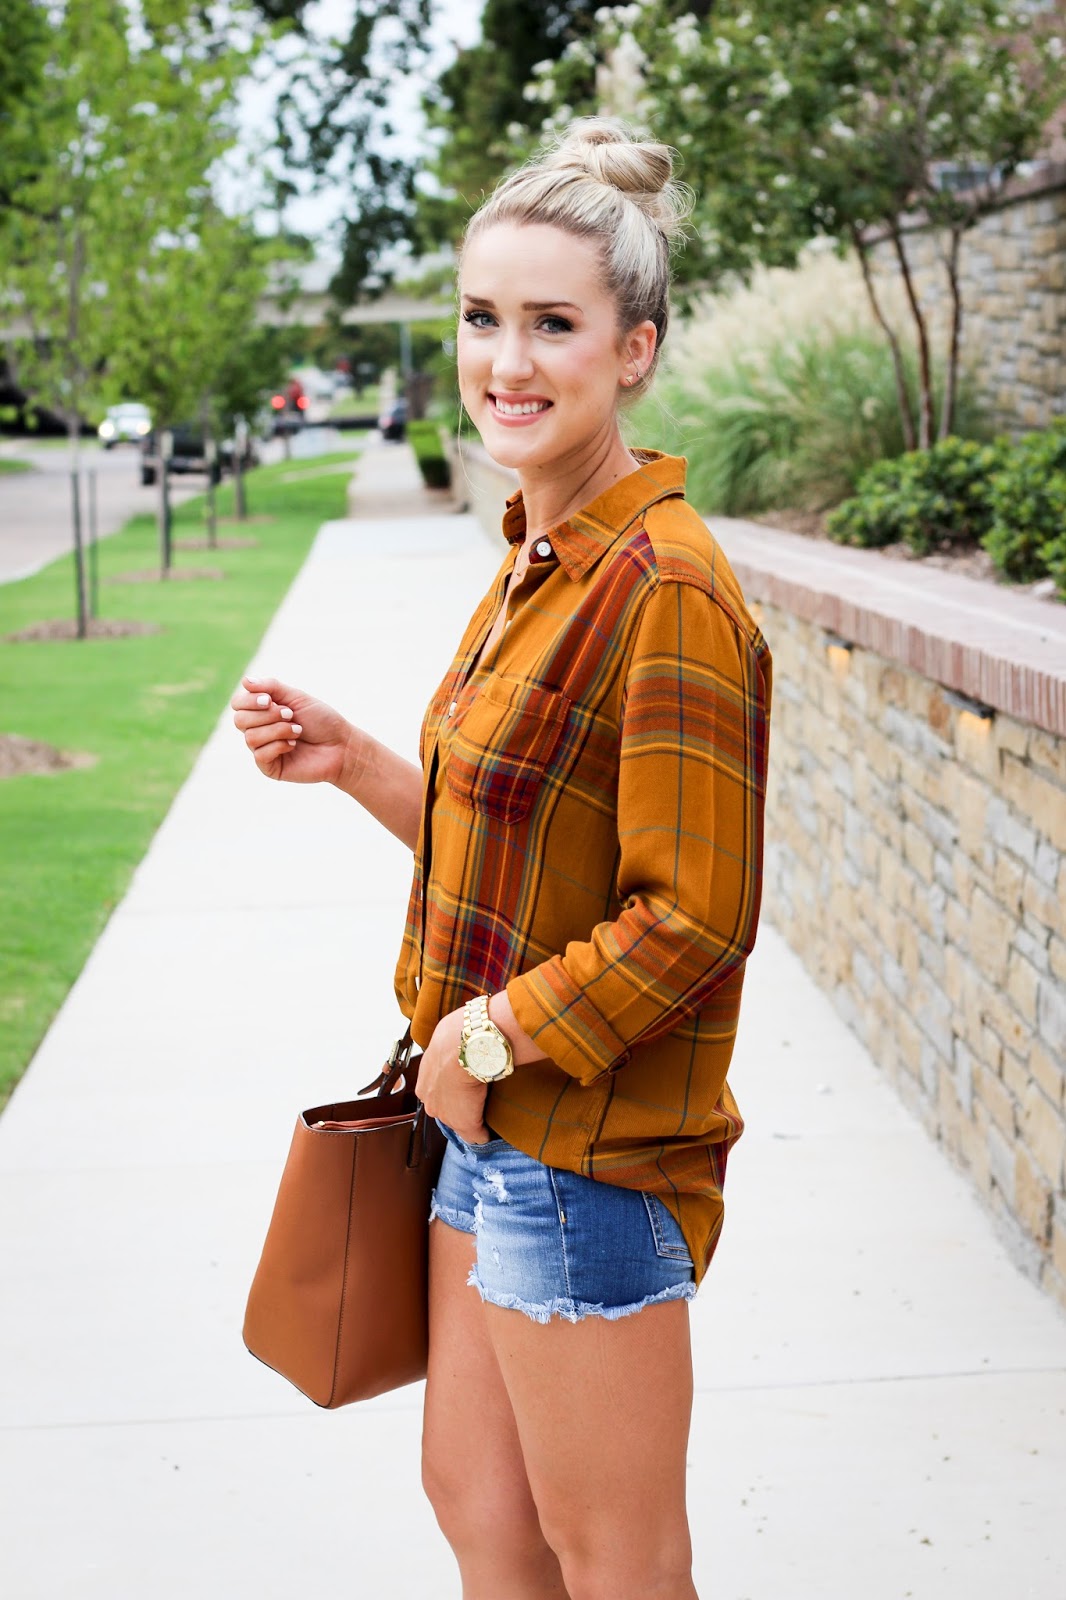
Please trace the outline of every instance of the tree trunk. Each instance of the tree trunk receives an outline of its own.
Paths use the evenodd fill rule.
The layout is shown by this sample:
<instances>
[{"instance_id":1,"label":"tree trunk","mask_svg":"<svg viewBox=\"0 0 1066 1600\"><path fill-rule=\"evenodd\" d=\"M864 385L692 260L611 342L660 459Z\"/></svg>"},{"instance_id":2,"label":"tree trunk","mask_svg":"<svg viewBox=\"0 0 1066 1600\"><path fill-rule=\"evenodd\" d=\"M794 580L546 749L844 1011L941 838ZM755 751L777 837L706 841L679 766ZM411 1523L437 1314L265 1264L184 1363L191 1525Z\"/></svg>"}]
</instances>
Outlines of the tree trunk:
<instances>
[{"instance_id":1,"label":"tree trunk","mask_svg":"<svg viewBox=\"0 0 1066 1600\"><path fill-rule=\"evenodd\" d=\"M961 344L962 302L958 268L962 233L957 229L952 229L949 253L945 260L951 295L952 314L949 350L938 437L943 440L953 432L957 399L958 377Z\"/></svg>"},{"instance_id":2,"label":"tree trunk","mask_svg":"<svg viewBox=\"0 0 1066 1600\"><path fill-rule=\"evenodd\" d=\"M165 441L166 429L158 428L158 445L159 525L161 577L167 579L172 565L172 532L166 445Z\"/></svg>"},{"instance_id":3,"label":"tree trunk","mask_svg":"<svg viewBox=\"0 0 1066 1600\"><path fill-rule=\"evenodd\" d=\"M927 324L918 299L902 236L898 228L893 226L891 235L917 333L919 357L920 402L919 407L919 447L925 449L933 443L933 406L930 352Z\"/></svg>"},{"instance_id":4,"label":"tree trunk","mask_svg":"<svg viewBox=\"0 0 1066 1600\"><path fill-rule=\"evenodd\" d=\"M244 476L244 453L247 445L248 431L244 418L237 418L234 427L234 458L233 463L234 485L234 510L237 521L243 522L247 516Z\"/></svg>"},{"instance_id":5,"label":"tree trunk","mask_svg":"<svg viewBox=\"0 0 1066 1600\"><path fill-rule=\"evenodd\" d=\"M79 422L76 414L68 413L67 422L72 464L70 475L72 496L71 504L76 608L76 627L78 639L85 640L88 635L88 612L85 555L82 520L80 456L79 445Z\"/></svg>"},{"instance_id":6,"label":"tree trunk","mask_svg":"<svg viewBox=\"0 0 1066 1600\"><path fill-rule=\"evenodd\" d=\"M873 280L867 249L858 230L852 229L852 241L858 255L871 308L889 343L894 370L897 398L905 446L908 451L915 449L917 443L914 419L906 378L906 371L898 337L886 318L879 301Z\"/></svg>"},{"instance_id":7,"label":"tree trunk","mask_svg":"<svg viewBox=\"0 0 1066 1600\"><path fill-rule=\"evenodd\" d=\"M90 468L87 473L88 487L89 537L89 616L95 619L99 613L99 557L98 546L99 540L97 486L97 473L95 468Z\"/></svg>"}]
</instances>

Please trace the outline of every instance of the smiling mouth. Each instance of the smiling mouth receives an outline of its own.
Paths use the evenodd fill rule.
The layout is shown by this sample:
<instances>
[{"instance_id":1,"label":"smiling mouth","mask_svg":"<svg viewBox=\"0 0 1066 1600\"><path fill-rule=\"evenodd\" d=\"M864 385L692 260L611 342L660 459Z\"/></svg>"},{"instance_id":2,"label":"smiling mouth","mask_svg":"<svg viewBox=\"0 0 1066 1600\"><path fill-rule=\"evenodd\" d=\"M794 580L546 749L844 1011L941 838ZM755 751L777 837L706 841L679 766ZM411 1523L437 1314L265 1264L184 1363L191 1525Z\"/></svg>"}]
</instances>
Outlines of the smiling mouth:
<instances>
[{"instance_id":1,"label":"smiling mouth","mask_svg":"<svg viewBox=\"0 0 1066 1600\"><path fill-rule=\"evenodd\" d=\"M552 405L552 401L541 399L532 399L520 402L510 402L490 393L489 398L494 410L501 416L515 418L538 415L549 409Z\"/></svg>"}]
</instances>

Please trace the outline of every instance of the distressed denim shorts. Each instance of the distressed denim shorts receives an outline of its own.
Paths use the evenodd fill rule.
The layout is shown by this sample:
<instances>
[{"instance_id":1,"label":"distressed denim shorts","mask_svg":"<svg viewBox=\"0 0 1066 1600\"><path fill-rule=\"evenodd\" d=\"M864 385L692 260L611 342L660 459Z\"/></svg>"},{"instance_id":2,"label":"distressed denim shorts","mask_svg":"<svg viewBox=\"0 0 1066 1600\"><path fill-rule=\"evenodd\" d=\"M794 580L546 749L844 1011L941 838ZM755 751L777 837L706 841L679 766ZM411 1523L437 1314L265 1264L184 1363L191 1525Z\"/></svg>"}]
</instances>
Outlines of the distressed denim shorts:
<instances>
[{"instance_id":1,"label":"distressed denim shorts","mask_svg":"<svg viewBox=\"0 0 1066 1600\"><path fill-rule=\"evenodd\" d=\"M691 1298L695 1292L693 1264L679 1225L657 1197L547 1166L495 1136L484 1144L468 1144L442 1122L447 1143L440 1176L432 1200L430 1217L475 1236L477 1255L469 1280L487 1303L521 1311L540 1324L557 1315L574 1323L589 1315L616 1320L660 1301Z\"/></svg>"}]
</instances>

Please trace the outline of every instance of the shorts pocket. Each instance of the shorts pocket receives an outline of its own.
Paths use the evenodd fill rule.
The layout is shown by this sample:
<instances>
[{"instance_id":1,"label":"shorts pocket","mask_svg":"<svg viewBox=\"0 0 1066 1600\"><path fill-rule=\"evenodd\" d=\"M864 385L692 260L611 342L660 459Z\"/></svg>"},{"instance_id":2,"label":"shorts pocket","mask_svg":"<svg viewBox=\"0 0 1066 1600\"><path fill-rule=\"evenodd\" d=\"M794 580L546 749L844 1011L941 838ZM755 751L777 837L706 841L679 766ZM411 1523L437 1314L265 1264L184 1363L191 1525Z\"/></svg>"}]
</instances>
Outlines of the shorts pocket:
<instances>
[{"instance_id":1,"label":"shorts pocket","mask_svg":"<svg viewBox=\"0 0 1066 1600\"><path fill-rule=\"evenodd\" d=\"M459 1151L477 1156L497 1154L505 1149L510 1148L507 1141L495 1134L488 1140L482 1143L471 1143L465 1140L453 1129L438 1119L435 1119L442 1133Z\"/></svg>"},{"instance_id":2,"label":"shorts pocket","mask_svg":"<svg viewBox=\"0 0 1066 1600\"><path fill-rule=\"evenodd\" d=\"M668 1258L692 1266L691 1256L681 1228L668 1209L658 1197L642 1190L643 1197L651 1225L656 1252L661 1257Z\"/></svg>"},{"instance_id":3,"label":"shorts pocket","mask_svg":"<svg viewBox=\"0 0 1066 1600\"><path fill-rule=\"evenodd\" d=\"M510 825L527 815L562 736L571 702L563 692L537 685L522 684L509 687L487 682L465 712L452 737L447 757L446 778L450 793L472 810Z\"/></svg>"}]
</instances>

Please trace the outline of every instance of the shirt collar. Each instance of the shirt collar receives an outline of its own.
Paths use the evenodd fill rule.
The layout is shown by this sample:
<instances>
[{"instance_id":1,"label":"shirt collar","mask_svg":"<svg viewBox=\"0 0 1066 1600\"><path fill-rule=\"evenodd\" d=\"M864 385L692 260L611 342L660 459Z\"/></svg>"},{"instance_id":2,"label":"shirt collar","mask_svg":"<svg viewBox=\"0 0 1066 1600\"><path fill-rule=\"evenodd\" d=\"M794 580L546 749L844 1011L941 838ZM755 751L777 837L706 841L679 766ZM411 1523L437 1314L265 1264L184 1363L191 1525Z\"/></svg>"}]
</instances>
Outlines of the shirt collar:
<instances>
[{"instance_id":1,"label":"shirt collar","mask_svg":"<svg viewBox=\"0 0 1066 1600\"><path fill-rule=\"evenodd\" d=\"M550 530L548 536L554 554L571 579L577 580L584 576L620 535L653 504L668 497L684 495L686 459L651 450L635 449L631 452L641 465L593 500L590 504ZM525 538L526 522L521 490L508 499L503 521L503 531L509 543L518 544Z\"/></svg>"}]
</instances>

